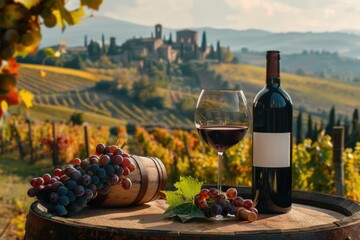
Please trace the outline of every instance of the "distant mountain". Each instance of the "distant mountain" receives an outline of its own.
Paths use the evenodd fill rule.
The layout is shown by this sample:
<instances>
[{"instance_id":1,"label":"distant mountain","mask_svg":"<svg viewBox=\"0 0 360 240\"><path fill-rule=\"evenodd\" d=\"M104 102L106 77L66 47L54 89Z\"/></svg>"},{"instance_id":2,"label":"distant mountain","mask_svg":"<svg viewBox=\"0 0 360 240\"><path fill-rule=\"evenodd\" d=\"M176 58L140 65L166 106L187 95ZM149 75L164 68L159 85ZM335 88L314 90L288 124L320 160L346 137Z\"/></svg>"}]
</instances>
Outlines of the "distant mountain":
<instances>
[{"instance_id":1,"label":"distant mountain","mask_svg":"<svg viewBox=\"0 0 360 240\"><path fill-rule=\"evenodd\" d=\"M212 44L215 46L218 39L222 46L229 46L232 51L238 51L243 48L247 48L252 51L258 51L262 52L271 49L278 49L284 54L300 53L304 50L310 51L312 50L321 51L336 52L344 56L360 58L360 33L353 31L346 30L337 32L292 32L276 33L260 30L253 29L243 30L221 29L207 27L205 28L190 28L199 32L198 37L199 45L201 41L202 32L206 31L207 40L208 44ZM68 46L80 46L84 44L84 36L87 35L89 41L92 39L100 41L103 33L108 43L110 36L115 36L118 45L122 44L125 40L134 37L150 37L154 30L155 23L149 23L149 26L141 25L105 17L97 17L88 18L78 25L69 27L62 34L60 28L48 29L43 27L43 34L42 47L58 44L60 40L65 40ZM172 32L172 39L176 40L176 31L181 29L166 28L166 23L161 23L163 26L163 34L167 39Z\"/></svg>"}]
</instances>

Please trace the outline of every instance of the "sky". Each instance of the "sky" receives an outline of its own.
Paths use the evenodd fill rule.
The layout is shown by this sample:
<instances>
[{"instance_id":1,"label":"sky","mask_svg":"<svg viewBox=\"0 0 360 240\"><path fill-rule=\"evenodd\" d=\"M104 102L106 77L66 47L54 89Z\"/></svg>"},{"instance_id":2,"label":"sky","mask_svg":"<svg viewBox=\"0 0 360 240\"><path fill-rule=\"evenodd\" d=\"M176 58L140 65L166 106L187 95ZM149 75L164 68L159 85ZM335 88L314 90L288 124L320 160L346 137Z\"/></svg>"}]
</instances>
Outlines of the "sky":
<instances>
[{"instance_id":1,"label":"sky","mask_svg":"<svg viewBox=\"0 0 360 240\"><path fill-rule=\"evenodd\" d=\"M100 10L94 14L97 15L106 16L139 24L152 26L156 23L160 23L166 27L174 28L197 27L208 27L238 29L242 30L247 29L261 29L276 32L286 32L290 31L303 32L311 31L318 32L344 30L360 30L360 0L103 0Z\"/></svg>"}]
</instances>

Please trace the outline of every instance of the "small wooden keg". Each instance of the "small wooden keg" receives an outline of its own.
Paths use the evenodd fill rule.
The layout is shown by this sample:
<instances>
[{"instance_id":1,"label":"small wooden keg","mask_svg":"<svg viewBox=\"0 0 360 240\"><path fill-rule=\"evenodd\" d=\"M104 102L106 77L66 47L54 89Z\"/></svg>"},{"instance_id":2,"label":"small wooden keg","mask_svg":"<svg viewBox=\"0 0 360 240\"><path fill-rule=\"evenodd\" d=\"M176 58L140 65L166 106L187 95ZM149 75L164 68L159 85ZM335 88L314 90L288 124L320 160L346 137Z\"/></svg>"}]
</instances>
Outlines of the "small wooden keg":
<instances>
[{"instance_id":1,"label":"small wooden keg","mask_svg":"<svg viewBox=\"0 0 360 240\"><path fill-rule=\"evenodd\" d=\"M160 195L160 191L165 189L166 185L167 177L166 169L162 162L158 158L152 157L147 157L141 156L131 155L131 159L132 163L136 165L136 170L128 175L132 182L132 187L128 190L124 190L121 185L112 185L109 193L105 195L99 195L93 200L89 202L89 205L99 206L106 207L118 207L141 204L152 201L158 199Z\"/></svg>"}]
</instances>

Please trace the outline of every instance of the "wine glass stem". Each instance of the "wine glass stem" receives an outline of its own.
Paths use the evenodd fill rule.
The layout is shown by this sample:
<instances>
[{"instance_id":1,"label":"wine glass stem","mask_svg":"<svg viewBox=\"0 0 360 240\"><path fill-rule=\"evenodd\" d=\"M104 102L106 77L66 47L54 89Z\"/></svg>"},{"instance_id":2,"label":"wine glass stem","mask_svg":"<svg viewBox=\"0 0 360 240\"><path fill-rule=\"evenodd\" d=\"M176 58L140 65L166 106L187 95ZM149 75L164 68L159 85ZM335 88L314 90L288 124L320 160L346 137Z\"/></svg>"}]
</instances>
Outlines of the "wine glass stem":
<instances>
[{"instance_id":1,"label":"wine glass stem","mask_svg":"<svg viewBox=\"0 0 360 240\"><path fill-rule=\"evenodd\" d=\"M222 182L221 184L222 174L222 160L223 152L218 152L218 184L217 188L219 189L219 192L221 192Z\"/></svg>"}]
</instances>

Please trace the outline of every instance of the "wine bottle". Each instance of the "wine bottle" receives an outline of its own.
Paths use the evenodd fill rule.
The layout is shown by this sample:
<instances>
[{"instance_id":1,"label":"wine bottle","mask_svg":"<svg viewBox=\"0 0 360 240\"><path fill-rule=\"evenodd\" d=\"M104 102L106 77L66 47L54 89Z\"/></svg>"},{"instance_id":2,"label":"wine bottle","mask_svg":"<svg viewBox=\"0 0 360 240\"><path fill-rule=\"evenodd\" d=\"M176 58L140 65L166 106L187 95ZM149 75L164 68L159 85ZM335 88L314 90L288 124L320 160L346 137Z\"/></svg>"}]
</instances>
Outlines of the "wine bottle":
<instances>
[{"instance_id":1,"label":"wine bottle","mask_svg":"<svg viewBox=\"0 0 360 240\"><path fill-rule=\"evenodd\" d=\"M253 104L253 169L252 178L253 184L252 188L254 200L256 207L260 213L285 213L291 210L292 182L292 170L291 166L292 160L292 121L293 111L292 100L286 91L281 87L280 80L280 51L268 51L266 55L267 64L266 67L266 86L255 96Z\"/></svg>"}]
</instances>

